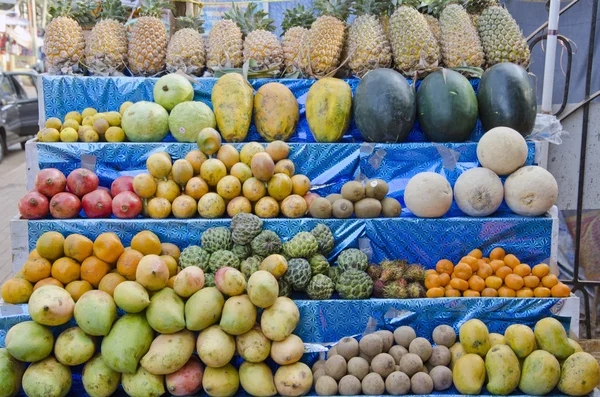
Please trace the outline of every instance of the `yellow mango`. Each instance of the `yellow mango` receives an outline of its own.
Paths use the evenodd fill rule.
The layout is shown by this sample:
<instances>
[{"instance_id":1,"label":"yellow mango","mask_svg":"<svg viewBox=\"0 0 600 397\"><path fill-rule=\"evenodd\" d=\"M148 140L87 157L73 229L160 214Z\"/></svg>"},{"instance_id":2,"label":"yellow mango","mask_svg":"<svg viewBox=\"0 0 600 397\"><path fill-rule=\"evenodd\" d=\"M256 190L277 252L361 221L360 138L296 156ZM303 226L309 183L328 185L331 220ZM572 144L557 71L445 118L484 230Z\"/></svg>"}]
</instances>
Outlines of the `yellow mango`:
<instances>
[{"instance_id":1,"label":"yellow mango","mask_svg":"<svg viewBox=\"0 0 600 397\"><path fill-rule=\"evenodd\" d=\"M578 342L570 338L568 338L568 341L570 345L574 348L576 354L578 352L583 352L583 350L581 346L580 346Z\"/></svg>"},{"instance_id":2,"label":"yellow mango","mask_svg":"<svg viewBox=\"0 0 600 397\"><path fill-rule=\"evenodd\" d=\"M258 132L265 140L270 142L276 140L286 141L294 134L299 118L299 112L298 103L292 92L283 84L274 82L265 84L258 90L254 99L254 122Z\"/></svg>"},{"instance_id":3,"label":"yellow mango","mask_svg":"<svg viewBox=\"0 0 600 397\"><path fill-rule=\"evenodd\" d=\"M460 341L467 353L477 354L484 358L490 347L489 334L487 327L483 322L477 319L473 319L468 321L460 327L459 333Z\"/></svg>"},{"instance_id":4,"label":"yellow mango","mask_svg":"<svg viewBox=\"0 0 600 397\"><path fill-rule=\"evenodd\" d=\"M529 355L524 361L522 365L520 382L518 387L524 393L530 395L544 395L548 393L555 387L559 380L561 371L558 360L551 354L543 350L536 350Z\"/></svg>"},{"instance_id":5,"label":"yellow mango","mask_svg":"<svg viewBox=\"0 0 600 397\"><path fill-rule=\"evenodd\" d=\"M520 378L520 365L517 357L511 348L507 345L496 345L490 349L486 355L485 360L486 372L489 380L486 387L489 392L495 395L505 395L509 394L518 386Z\"/></svg>"},{"instance_id":6,"label":"yellow mango","mask_svg":"<svg viewBox=\"0 0 600 397\"><path fill-rule=\"evenodd\" d=\"M551 317L547 317L537 322L534 329L535 336L538 347L549 352L559 359L565 359L574 353L575 351L574 347L569 343L565 329L559 321Z\"/></svg>"},{"instance_id":7,"label":"yellow mango","mask_svg":"<svg viewBox=\"0 0 600 397\"><path fill-rule=\"evenodd\" d=\"M528 326L520 324L513 324L506 329L505 336L506 341L510 347L519 358L524 358L534 351L536 343L534 332Z\"/></svg>"},{"instance_id":8,"label":"yellow mango","mask_svg":"<svg viewBox=\"0 0 600 397\"><path fill-rule=\"evenodd\" d=\"M451 353L451 358L450 369L454 369L453 368L457 360L466 354L467 354L462 345L460 342L457 342L449 349Z\"/></svg>"},{"instance_id":9,"label":"yellow mango","mask_svg":"<svg viewBox=\"0 0 600 397\"><path fill-rule=\"evenodd\" d=\"M583 352L578 352L567 358L563 364L560 379L558 383L558 389L562 392L571 396L580 396L589 394L593 389L599 385L600 379L600 366L595 358L590 354Z\"/></svg>"},{"instance_id":10,"label":"yellow mango","mask_svg":"<svg viewBox=\"0 0 600 397\"><path fill-rule=\"evenodd\" d=\"M219 78L213 88L211 98L214 112L218 128L224 139L228 142L243 142L247 135L250 124L252 120L253 100L253 88L244 78L241 74L235 73L228 73Z\"/></svg>"},{"instance_id":11,"label":"yellow mango","mask_svg":"<svg viewBox=\"0 0 600 397\"><path fill-rule=\"evenodd\" d=\"M462 394L471 395L476 395L480 394L482 388L486 377L486 370L484 361L478 354L466 354L457 360L453 369L453 382L458 391Z\"/></svg>"},{"instance_id":12,"label":"yellow mango","mask_svg":"<svg viewBox=\"0 0 600 397\"><path fill-rule=\"evenodd\" d=\"M490 333L489 335L490 347L501 344L507 344L507 342L504 336L500 334L496 333ZM535 342L535 337L534 340Z\"/></svg>"},{"instance_id":13,"label":"yellow mango","mask_svg":"<svg viewBox=\"0 0 600 397\"><path fill-rule=\"evenodd\" d=\"M352 94L350 86L344 80L328 77L320 80L313 84L307 95L306 102L306 116L311 133L316 141L330 143L340 141L347 129L349 125L351 117L352 101Z\"/></svg>"}]
</instances>

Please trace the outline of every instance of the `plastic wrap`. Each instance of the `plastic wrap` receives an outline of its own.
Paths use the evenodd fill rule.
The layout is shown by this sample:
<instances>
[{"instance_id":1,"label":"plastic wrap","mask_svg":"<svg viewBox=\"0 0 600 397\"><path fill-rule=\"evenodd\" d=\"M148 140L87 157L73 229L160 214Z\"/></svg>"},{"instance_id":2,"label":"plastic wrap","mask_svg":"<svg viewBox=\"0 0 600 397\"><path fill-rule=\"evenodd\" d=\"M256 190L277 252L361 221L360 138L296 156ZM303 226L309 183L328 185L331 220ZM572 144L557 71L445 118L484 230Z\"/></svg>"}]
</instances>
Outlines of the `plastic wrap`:
<instances>
[{"instance_id":1,"label":"plastic wrap","mask_svg":"<svg viewBox=\"0 0 600 397\"><path fill-rule=\"evenodd\" d=\"M536 119L533 131L527 138L528 140L535 141L546 141L553 144L562 144L562 136L568 135L568 132L563 129L562 125L555 115L538 113Z\"/></svg>"}]
</instances>

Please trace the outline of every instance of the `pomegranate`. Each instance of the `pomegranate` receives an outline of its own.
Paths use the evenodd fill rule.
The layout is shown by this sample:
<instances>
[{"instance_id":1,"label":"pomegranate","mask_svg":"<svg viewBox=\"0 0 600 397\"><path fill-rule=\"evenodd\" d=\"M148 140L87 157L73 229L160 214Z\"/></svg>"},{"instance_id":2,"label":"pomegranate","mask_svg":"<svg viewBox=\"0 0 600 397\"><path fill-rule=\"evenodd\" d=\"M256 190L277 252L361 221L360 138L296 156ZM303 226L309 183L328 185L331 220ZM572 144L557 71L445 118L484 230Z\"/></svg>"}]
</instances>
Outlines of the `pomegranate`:
<instances>
[{"instance_id":1,"label":"pomegranate","mask_svg":"<svg viewBox=\"0 0 600 397\"><path fill-rule=\"evenodd\" d=\"M66 183L67 181L65 176L60 170L53 168L47 168L39 171L36 177L35 183L35 187L37 191L43 194L48 197L51 197L58 193L65 191Z\"/></svg>"},{"instance_id":2,"label":"pomegranate","mask_svg":"<svg viewBox=\"0 0 600 397\"><path fill-rule=\"evenodd\" d=\"M106 187L102 186L98 186L97 190L101 190L107 192L110 196L111 192L110 189Z\"/></svg>"},{"instance_id":3,"label":"pomegranate","mask_svg":"<svg viewBox=\"0 0 600 397\"><path fill-rule=\"evenodd\" d=\"M73 171L68 175L67 180L67 185L70 192L81 198L88 193L92 192L98 188L99 180L97 175L92 171L84 168L80 168Z\"/></svg>"},{"instance_id":4,"label":"pomegranate","mask_svg":"<svg viewBox=\"0 0 600 397\"><path fill-rule=\"evenodd\" d=\"M117 218L135 218L141 213L142 209L142 202L140 198L134 193L129 191L124 191L115 196L112 202L112 210L114 214Z\"/></svg>"},{"instance_id":5,"label":"pomegranate","mask_svg":"<svg viewBox=\"0 0 600 397\"><path fill-rule=\"evenodd\" d=\"M104 218L109 217L112 213L112 199L109 193L104 189L99 188L85 195L82 199L82 203L84 211L87 217L92 218Z\"/></svg>"},{"instance_id":6,"label":"pomegranate","mask_svg":"<svg viewBox=\"0 0 600 397\"><path fill-rule=\"evenodd\" d=\"M133 192L133 176L121 176L114 180L111 186L111 194L113 198L117 196L120 193L124 191L129 191Z\"/></svg>"},{"instance_id":7,"label":"pomegranate","mask_svg":"<svg viewBox=\"0 0 600 397\"><path fill-rule=\"evenodd\" d=\"M52 197L50 201L50 211L51 215L55 218L62 219L69 219L77 217L81 209L81 202L79 198L72 193L65 192L61 192Z\"/></svg>"},{"instance_id":8,"label":"pomegranate","mask_svg":"<svg viewBox=\"0 0 600 397\"><path fill-rule=\"evenodd\" d=\"M18 206L20 214L23 219L39 219L43 218L47 216L49 211L49 203L47 198L42 194L37 191L33 190L24 195L19 202Z\"/></svg>"}]
</instances>

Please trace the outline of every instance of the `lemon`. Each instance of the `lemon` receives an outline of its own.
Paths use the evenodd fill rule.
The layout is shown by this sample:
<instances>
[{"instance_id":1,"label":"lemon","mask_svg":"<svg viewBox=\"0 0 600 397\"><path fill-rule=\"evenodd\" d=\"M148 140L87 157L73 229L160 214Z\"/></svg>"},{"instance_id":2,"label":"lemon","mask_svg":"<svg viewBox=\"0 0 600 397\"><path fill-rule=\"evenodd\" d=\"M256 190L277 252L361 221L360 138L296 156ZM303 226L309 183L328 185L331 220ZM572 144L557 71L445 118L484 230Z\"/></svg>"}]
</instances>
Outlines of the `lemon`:
<instances>
[{"instance_id":1,"label":"lemon","mask_svg":"<svg viewBox=\"0 0 600 397\"><path fill-rule=\"evenodd\" d=\"M133 102L127 101L128 102L124 102L120 107L119 111L122 116L127 109L128 108L133 105Z\"/></svg>"},{"instance_id":2,"label":"lemon","mask_svg":"<svg viewBox=\"0 0 600 397\"><path fill-rule=\"evenodd\" d=\"M57 130L58 130L62 127L62 123L61 120L55 117L53 117L48 119L47 118L45 125L46 128L53 128Z\"/></svg>"},{"instance_id":3,"label":"lemon","mask_svg":"<svg viewBox=\"0 0 600 397\"><path fill-rule=\"evenodd\" d=\"M96 109L92 108L87 108L83 110L82 115L83 118L87 118L85 117L96 115L94 114L98 113Z\"/></svg>"},{"instance_id":4,"label":"lemon","mask_svg":"<svg viewBox=\"0 0 600 397\"><path fill-rule=\"evenodd\" d=\"M122 142L125 140L125 136L124 132L121 128L116 126L112 126L107 129L105 133L105 139L109 142Z\"/></svg>"},{"instance_id":5,"label":"lemon","mask_svg":"<svg viewBox=\"0 0 600 397\"><path fill-rule=\"evenodd\" d=\"M60 139L60 135L58 130L53 128L45 128L40 131L40 141L43 142L58 142Z\"/></svg>"},{"instance_id":6,"label":"lemon","mask_svg":"<svg viewBox=\"0 0 600 397\"><path fill-rule=\"evenodd\" d=\"M106 117L105 118L111 126L120 126L121 122L121 113L114 111L109 112L105 113Z\"/></svg>"},{"instance_id":7,"label":"lemon","mask_svg":"<svg viewBox=\"0 0 600 397\"><path fill-rule=\"evenodd\" d=\"M105 119L106 116L105 113L98 113L92 116L94 122L99 119Z\"/></svg>"},{"instance_id":8,"label":"lemon","mask_svg":"<svg viewBox=\"0 0 600 397\"><path fill-rule=\"evenodd\" d=\"M80 126L74 119L67 119L63 124L62 129L69 128L71 128L77 131L79 130Z\"/></svg>"},{"instance_id":9,"label":"lemon","mask_svg":"<svg viewBox=\"0 0 600 397\"><path fill-rule=\"evenodd\" d=\"M77 121L78 124L81 123L82 119L82 115L78 112L76 111L72 111L68 113L67 114L65 117L65 121L68 120L72 119L76 121Z\"/></svg>"},{"instance_id":10,"label":"lemon","mask_svg":"<svg viewBox=\"0 0 600 397\"><path fill-rule=\"evenodd\" d=\"M68 127L63 129L60 133L60 140L63 142L77 142L78 138L78 134L76 130L74 128Z\"/></svg>"},{"instance_id":11,"label":"lemon","mask_svg":"<svg viewBox=\"0 0 600 397\"><path fill-rule=\"evenodd\" d=\"M93 118L93 116L87 116L83 118L82 122L82 126L85 125L92 126L94 121Z\"/></svg>"},{"instance_id":12,"label":"lemon","mask_svg":"<svg viewBox=\"0 0 600 397\"><path fill-rule=\"evenodd\" d=\"M81 139L85 142L98 142L99 140L99 136L97 132L93 129L88 129L84 132L83 137L83 139Z\"/></svg>"}]
</instances>

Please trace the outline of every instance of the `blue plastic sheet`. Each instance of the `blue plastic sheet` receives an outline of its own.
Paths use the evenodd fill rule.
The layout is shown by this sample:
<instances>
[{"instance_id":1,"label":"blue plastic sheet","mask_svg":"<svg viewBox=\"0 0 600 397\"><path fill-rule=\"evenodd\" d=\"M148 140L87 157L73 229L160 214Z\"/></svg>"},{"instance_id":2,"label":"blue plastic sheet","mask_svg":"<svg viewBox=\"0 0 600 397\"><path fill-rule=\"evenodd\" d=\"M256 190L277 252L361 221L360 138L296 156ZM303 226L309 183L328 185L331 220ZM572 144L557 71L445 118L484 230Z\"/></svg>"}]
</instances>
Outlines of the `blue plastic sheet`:
<instances>
[{"instance_id":1,"label":"blue plastic sheet","mask_svg":"<svg viewBox=\"0 0 600 397\"><path fill-rule=\"evenodd\" d=\"M153 100L153 87L157 78L131 77L92 77L43 75L42 79L45 111L46 118L55 117L63 118L71 110L81 111L87 107L92 107L102 112L119 110L121 103L129 101ZM315 142L308 126L305 115L306 93L317 80L303 79L256 79L250 81L255 90L270 82L278 82L287 86L298 100L300 117L296 132L289 141L293 142ZM194 100L204 102L212 108L211 97L212 88L217 80L216 78L198 78L194 85L195 95ZM360 142L364 141L353 121L342 142ZM411 142L421 142L426 140L417 122L406 141ZM252 123L246 141L258 141L262 140ZM471 139L475 141L479 139L484 132L479 121L472 134ZM360 80L355 78L346 80L354 92ZM477 93L479 84L479 79L475 79L470 82ZM169 134L165 140L174 141L173 137ZM416 86L418 90L420 80Z\"/></svg>"}]
</instances>

